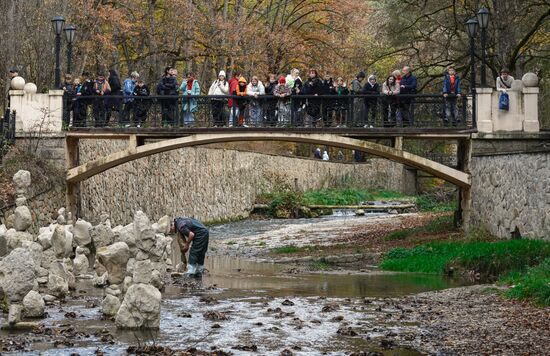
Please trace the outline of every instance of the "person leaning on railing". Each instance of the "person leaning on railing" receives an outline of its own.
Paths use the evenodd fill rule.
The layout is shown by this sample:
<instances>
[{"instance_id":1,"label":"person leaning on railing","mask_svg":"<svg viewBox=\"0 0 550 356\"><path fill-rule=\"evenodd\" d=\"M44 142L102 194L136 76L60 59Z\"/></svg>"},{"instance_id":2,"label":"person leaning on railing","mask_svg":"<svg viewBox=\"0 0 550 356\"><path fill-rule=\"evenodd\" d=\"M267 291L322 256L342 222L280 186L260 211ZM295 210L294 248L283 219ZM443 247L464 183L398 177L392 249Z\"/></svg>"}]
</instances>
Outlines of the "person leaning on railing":
<instances>
[{"instance_id":1,"label":"person leaning on railing","mask_svg":"<svg viewBox=\"0 0 550 356\"><path fill-rule=\"evenodd\" d=\"M104 127L108 125L107 118L107 101L103 98L111 92L111 89L108 81L103 73L99 73L94 83L94 91L95 95L102 98L95 98L94 101L93 109L95 121L95 127Z\"/></svg>"},{"instance_id":2,"label":"person leaning on railing","mask_svg":"<svg viewBox=\"0 0 550 356\"><path fill-rule=\"evenodd\" d=\"M372 128L375 125L378 106L378 98L372 96L378 96L380 89L375 75L369 75L367 82L363 87L362 95L363 94L368 96L365 99L365 124L363 127L367 128L368 127Z\"/></svg>"},{"instance_id":3,"label":"person leaning on railing","mask_svg":"<svg viewBox=\"0 0 550 356\"><path fill-rule=\"evenodd\" d=\"M399 83L400 90L400 94L409 94L409 95L417 93L417 78L413 75L409 66L404 66L402 70L402 74L403 74ZM410 97L402 97L399 101L400 106L402 114L402 118L404 125L413 125L414 121L414 99Z\"/></svg>"},{"instance_id":4,"label":"person leaning on railing","mask_svg":"<svg viewBox=\"0 0 550 356\"><path fill-rule=\"evenodd\" d=\"M386 80L383 85L382 90L383 97L382 101L383 107L383 116L384 126L395 126L397 119L398 101L398 97L400 90L396 77L394 75L390 75Z\"/></svg>"},{"instance_id":5,"label":"person leaning on railing","mask_svg":"<svg viewBox=\"0 0 550 356\"><path fill-rule=\"evenodd\" d=\"M336 127L346 127L345 122L346 113L348 109L347 99L337 99L333 100L333 104L332 108L336 119ZM336 96L340 97L341 96L345 96L349 95L349 90L346 88L343 77L338 77L336 86L332 90L330 94Z\"/></svg>"},{"instance_id":6,"label":"person leaning on railing","mask_svg":"<svg viewBox=\"0 0 550 356\"><path fill-rule=\"evenodd\" d=\"M267 126L275 126L277 123L277 102L276 98L271 98L264 100L264 119ZM278 84L277 76L274 74L269 74L269 79L265 88L265 92L266 96L273 96L275 88Z\"/></svg>"},{"instance_id":7,"label":"person leaning on railing","mask_svg":"<svg viewBox=\"0 0 550 356\"><path fill-rule=\"evenodd\" d=\"M189 96L200 95L200 86L198 80L196 80L193 73L189 72L186 75L186 79L182 81L182 83L179 89L184 97ZM197 99L187 99L183 99L182 109L184 124L185 126L189 126L193 124L195 120L194 117L195 114L198 109Z\"/></svg>"},{"instance_id":8,"label":"person leaning on railing","mask_svg":"<svg viewBox=\"0 0 550 356\"><path fill-rule=\"evenodd\" d=\"M454 65L450 65L447 69L444 77L443 86L443 93L445 105L445 117L444 121L446 125L450 122L453 124L461 122L458 116L457 104L457 100L461 97L461 92L460 79L456 72Z\"/></svg>"},{"instance_id":9,"label":"person leaning on railing","mask_svg":"<svg viewBox=\"0 0 550 356\"><path fill-rule=\"evenodd\" d=\"M254 126L258 126L261 122L262 114L262 108L258 100L251 100L249 104L249 121L250 125ZM250 82L247 87L247 95L256 98L265 95L265 88L262 82L258 78L257 76L253 76Z\"/></svg>"},{"instance_id":10,"label":"person leaning on railing","mask_svg":"<svg viewBox=\"0 0 550 356\"><path fill-rule=\"evenodd\" d=\"M290 97L292 93L291 85L287 85L286 80L284 76L280 76L278 82L277 86L274 88L273 95L278 98L277 105L277 118L280 126L290 123L291 119L291 110Z\"/></svg>"},{"instance_id":11,"label":"person leaning on railing","mask_svg":"<svg viewBox=\"0 0 550 356\"><path fill-rule=\"evenodd\" d=\"M172 67L166 67L163 76L157 85L156 91L157 95L168 96L175 96L175 99L168 99L164 98L159 100L161 105L162 125L165 126L171 126L175 124L175 120L177 116L177 97L178 93L177 70Z\"/></svg>"},{"instance_id":12,"label":"person leaning on railing","mask_svg":"<svg viewBox=\"0 0 550 356\"><path fill-rule=\"evenodd\" d=\"M144 80L138 79L136 84L132 93L132 97L136 98L132 103L133 112L134 110L135 123L138 128L142 126L145 122L147 118L148 112L151 102L151 101L146 98L150 95L150 91L147 85L145 85Z\"/></svg>"},{"instance_id":13,"label":"person leaning on railing","mask_svg":"<svg viewBox=\"0 0 550 356\"><path fill-rule=\"evenodd\" d=\"M242 127L246 127L245 122L245 111L248 103L248 99L243 98L247 96L247 82L245 78L241 76L238 81L238 83L235 90L232 94L240 98L234 100L233 105L237 107L238 111L238 115L237 126Z\"/></svg>"},{"instance_id":14,"label":"person leaning on railing","mask_svg":"<svg viewBox=\"0 0 550 356\"><path fill-rule=\"evenodd\" d=\"M226 99L221 98L215 98L211 100L212 116L213 122L213 126L217 127L221 127L225 126L224 107ZM229 95L229 84L226 79L226 75L225 71L221 70L218 75L218 78L213 82L208 91L208 95Z\"/></svg>"}]
</instances>

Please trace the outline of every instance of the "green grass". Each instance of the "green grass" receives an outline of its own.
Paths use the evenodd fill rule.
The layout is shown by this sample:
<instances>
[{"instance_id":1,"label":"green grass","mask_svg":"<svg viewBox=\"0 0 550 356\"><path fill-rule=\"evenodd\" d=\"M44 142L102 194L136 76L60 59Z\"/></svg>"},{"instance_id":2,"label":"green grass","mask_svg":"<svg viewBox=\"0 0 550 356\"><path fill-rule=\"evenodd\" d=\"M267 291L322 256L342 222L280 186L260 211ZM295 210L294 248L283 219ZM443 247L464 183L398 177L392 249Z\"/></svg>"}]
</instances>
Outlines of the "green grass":
<instances>
[{"instance_id":1,"label":"green grass","mask_svg":"<svg viewBox=\"0 0 550 356\"><path fill-rule=\"evenodd\" d=\"M420 211L440 212L455 211L459 207L456 200L445 202L439 202L427 195L424 195L416 197L415 201Z\"/></svg>"},{"instance_id":2,"label":"green grass","mask_svg":"<svg viewBox=\"0 0 550 356\"><path fill-rule=\"evenodd\" d=\"M442 216L434 219L429 222L425 225L420 227L406 229L394 231L388 234L384 239L388 241L403 240L415 235L431 233L431 234L435 234L454 230L453 217L451 216Z\"/></svg>"},{"instance_id":3,"label":"green grass","mask_svg":"<svg viewBox=\"0 0 550 356\"><path fill-rule=\"evenodd\" d=\"M494 242L478 241L436 242L418 246L410 249L400 248L393 249L386 254L380 266L383 270L433 273L442 274L448 271L451 267L480 272L484 277L496 277L511 271L523 271L527 268L538 264L545 258L550 257L550 243L539 240L508 240Z\"/></svg>"},{"instance_id":4,"label":"green grass","mask_svg":"<svg viewBox=\"0 0 550 356\"><path fill-rule=\"evenodd\" d=\"M330 269L331 265L330 263L323 259L319 259L311 263L310 267L315 270L326 270Z\"/></svg>"},{"instance_id":5,"label":"green grass","mask_svg":"<svg viewBox=\"0 0 550 356\"><path fill-rule=\"evenodd\" d=\"M288 245L290 246L284 246L272 249L272 252L276 254L289 254L296 253L301 251L301 249L295 246Z\"/></svg>"},{"instance_id":6,"label":"green grass","mask_svg":"<svg viewBox=\"0 0 550 356\"><path fill-rule=\"evenodd\" d=\"M385 190L379 190L375 191L350 188L344 189L328 189L309 191L304 192L303 195L304 202L309 205L356 205L362 201L377 200L413 200L413 198L397 192Z\"/></svg>"},{"instance_id":7,"label":"green grass","mask_svg":"<svg viewBox=\"0 0 550 356\"><path fill-rule=\"evenodd\" d=\"M500 283L511 285L513 286L505 292L505 296L511 299L524 300L534 300L536 304L543 306L550 306L550 258L547 258L537 266L529 268L525 273L517 272L511 272L500 279Z\"/></svg>"}]
</instances>

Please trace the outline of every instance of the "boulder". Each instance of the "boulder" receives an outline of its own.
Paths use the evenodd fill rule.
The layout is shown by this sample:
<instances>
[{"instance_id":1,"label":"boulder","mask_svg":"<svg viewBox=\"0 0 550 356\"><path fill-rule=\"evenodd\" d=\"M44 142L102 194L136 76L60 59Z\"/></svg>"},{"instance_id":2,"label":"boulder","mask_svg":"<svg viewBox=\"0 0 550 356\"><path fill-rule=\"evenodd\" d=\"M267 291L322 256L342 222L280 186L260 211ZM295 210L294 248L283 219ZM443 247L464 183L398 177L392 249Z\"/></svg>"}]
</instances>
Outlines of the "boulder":
<instances>
[{"instance_id":1,"label":"boulder","mask_svg":"<svg viewBox=\"0 0 550 356\"><path fill-rule=\"evenodd\" d=\"M109 223L101 223L101 224L94 226L90 229L90 235L94 245L96 249L107 246L113 244L114 240L114 234Z\"/></svg>"},{"instance_id":2,"label":"boulder","mask_svg":"<svg viewBox=\"0 0 550 356\"><path fill-rule=\"evenodd\" d=\"M58 298L64 298L68 294L69 288L68 281L60 276L50 273L48 280L48 284L47 286L49 294L54 296Z\"/></svg>"},{"instance_id":3,"label":"boulder","mask_svg":"<svg viewBox=\"0 0 550 356\"><path fill-rule=\"evenodd\" d=\"M41 267L48 269L49 269L52 263L57 260L56 257L54 250L50 248L44 251L43 251L41 259Z\"/></svg>"},{"instance_id":4,"label":"boulder","mask_svg":"<svg viewBox=\"0 0 550 356\"><path fill-rule=\"evenodd\" d=\"M86 275L88 271L89 265L89 261L87 257L85 255L77 253L75 258L73 262L74 270L74 275L78 277L79 276Z\"/></svg>"},{"instance_id":5,"label":"boulder","mask_svg":"<svg viewBox=\"0 0 550 356\"><path fill-rule=\"evenodd\" d=\"M102 287L106 285L107 285L108 274L109 273L105 272L100 276L99 276L96 274L92 280L92 284L96 287Z\"/></svg>"},{"instance_id":6,"label":"boulder","mask_svg":"<svg viewBox=\"0 0 550 356\"><path fill-rule=\"evenodd\" d=\"M18 192L22 191L26 192L27 188L30 186L31 182L31 175L29 171L23 170L19 170L12 178Z\"/></svg>"},{"instance_id":7,"label":"boulder","mask_svg":"<svg viewBox=\"0 0 550 356\"><path fill-rule=\"evenodd\" d=\"M73 237L71 233L65 229L65 225L57 225L52 236L51 241L52 247L54 251L57 258L61 259L70 256L72 252L72 241Z\"/></svg>"},{"instance_id":8,"label":"boulder","mask_svg":"<svg viewBox=\"0 0 550 356\"><path fill-rule=\"evenodd\" d=\"M128 329L149 328L158 329L160 325L161 297L160 291L156 288L150 285L140 283L132 285L128 290L120 307L116 316L115 323L118 328Z\"/></svg>"},{"instance_id":9,"label":"boulder","mask_svg":"<svg viewBox=\"0 0 550 356\"><path fill-rule=\"evenodd\" d=\"M119 298L109 294L107 294L103 300L101 306L101 312L105 315L111 317L117 315L117 313L121 305Z\"/></svg>"},{"instance_id":10,"label":"boulder","mask_svg":"<svg viewBox=\"0 0 550 356\"><path fill-rule=\"evenodd\" d=\"M45 310L45 303L41 295L37 292L33 290L26 295L23 300L23 310L25 317L32 318L39 318L44 316Z\"/></svg>"},{"instance_id":11,"label":"boulder","mask_svg":"<svg viewBox=\"0 0 550 356\"><path fill-rule=\"evenodd\" d=\"M49 268L50 276L55 275L60 277L66 281L69 289L75 289L76 285L76 279L73 273L69 269L67 264L62 261L57 260L51 263Z\"/></svg>"},{"instance_id":12,"label":"boulder","mask_svg":"<svg viewBox=\"0 0 550 356\"><path fill-rule=\"evenodd\" d=\"M134 234L134 224L132 223L113 231L118 234L116 241L125 242L128 246L133 257L135 255L137 251L136 246L136 242Z\"/></svg>"},{"instance_id":13,"label":"boulder","mask_svg":"<svg viewBox=\"0 0 550 356\"><path fill-rule=\"evenodd\" d=\"M16 198L16 207L25 206L27 205L27 201L26 197L22 196L18 196L20 197Z\"/></svg>"},{"instance_id":14,"label":"boulder","mask_svg":"<svg viewBox=\"0 0 550 356\"><path fill-rule=\"evenodd\" d=\"M125 294L129 288L133 283L133 281L132 277L128 276L126 276L124 280L124 281L121 286L122 290L121 290L123 294Z\"/></svg>"},{"instance_id":15,"label":"boulder","mask_svg":"<svg viewBox=\"0 0 550 356\"><path fill-rule=\"evenodd\" d=\"M166 254L167 249L172 240L171 238L167 238L162 234L156 234L155 244L148 252L151 259L153 261L157 262L161 260L166 259L167 255Z\"/></svg>"},{"instance_id":16,"label":"boulder","mask_svg":"<svg viewBox=\"0 0 550 356\"><path fill-rule=\"evenodd\" d=\"M75 244L78 246L85 246L91 243L92 239L91 236L90 231L92 227L92 224L82 219L78 219L74 226L74 232L73 236Z\"/></svg>"},{"instance_id":17,"label":"boulder","mask_svg":"<svg viewBox=\"0 0 550 356\"><path fill-rule=\"evenodd\" d=\"M170 228L171 220L169 216L168 215L164 215L166 216L161 217L158 222L156 226L156 232L159 233L163 234L167 234L170 232Z\"/></svg>"},{"instance_id":18,"label":"boulder","mask_svg":"<svg viewBox=\"0 0 550 356\"><path fill-rule=\"evenodd\" d=\"M4 291L9 300L13 302L17 302L23 300L27 293L33 289L36 283L35 267L33 259L30 253L27 249L17 248L0 261L0 286Z\"/></svg>"},{"instance_id":19,"label":"boulder","mask_svg":"<svg viewBox=\"0 0 550 356\"><path fill-rule=\"evenodd\" d=\"M7 247L8 252L13 250L22 246L22 242L25 241L33 241L34 239L32 235L30 233L21 231L17 231L14 229L9 229L5 234L6 241Z\"/></svg>"},{"instance_id":20,"label":"boulder","mask_svg":"<svg viewBox=\"0 0 550 356\"><path fill-rule=\"evenodd\" d=\"M40 267L42 259L42 255L43 249L41 245L39 243L30 241L23 241L21 247L29 251L34 262L35 267L37 271Z\"/></svg>"},{"instance_id":21,"label":"boulder","mask_svg":"<svg viewBox=\"0 0 550 356\"><path fill-rule=\"evenodd\" d=\"M151 283L153 268L150 260L144 260L142 261L136 261L134 265L133 272L133 278L132 276L133 283L142 283L147 284Z\"/></svg>"},{"instance_id":22,"label":"boulder","mask_svg":"<svg viewBox=\"0 0 550 356\"><path fill-rule=\"evenodd\" d=\"M20 304L10 304L9 308L8 317L8 322L9 326L14 326L21 321L23 306Z\"/></svg>"},{"instance_id":23,"label":"boulder","mask_svg":"<svg viewBox=\"0 0 550 356\"><path fill-rule=\"evenodd\" d=\"M52 246L51 241L53 234L53 232L47 229L47 230L39 234L38 239L38 241L42 246L44 250L48 249Z\"/></svg>"},{"instance_id":24,"label":"boulder","mask_svg":"<svg viewBox=\"0 0 550 356\"><path fill-rule=\"evenodd\" d=\"M2 231L2 227L6 228L5 227L4 225L0 225L0 257L1 257L5 256L8 252L8 246L7 239L5 235L5 231Z\"/></svg>"},{"instance_id":25,"label":"boulder","mask_svg":"<svg viewBox=\"0 0 550 356\"><path fill-rule=\"evenodd\" d=\"M14 227L16 231L25 231L31 226L32 222L32 216L30 211L28 207L26 206L19 206L15 209L14 216Z\"/></svg>"},{"instance_id":26,"label":"boulder","mask_svg":"<svg viewBox=\"0 0 550 356\"><path fill-rule=\"evenodd\" d=\"M127 271L126 269L127 275L128 276L132 276L133 274L135 264L136 260L135 258L131 258L128 260L127 267Z\"/></svg>"},{"instance_id":27,"label":"boulder","mask_svg":"<svg viewBox=\"0 0 550 356\"><path fill-rule=\"evenodd\" d=\"M118 284L122 283L126 274L126 266L130 256L128 245L123 242L118 242L109 246L100 248L95 252L99 261L106 269L108 273L108 280L110 284Z\"/></svg>"},{"instance_id":28,"label":"boulder","mask_svg":"<svg viewBox=\"0 0 550 356\"><path fill-rule=\"evenodd\" d=\"M149 218L141 211L137 211L134 216L134 233L136 245L139 249L148 252L155 244L155 233L151 226Z\"/></svg>"},{"instance_id":29,"label":"boulder","mask_svg":"<svg viewBox=\"0 0 550 356\"><path fill-rule=\"evenodd\" d=\"M5 220L5 225L8 230L13 228L14 222L14 216L15 215L11 214L7 216Z\"/></svg>"},{"instance_id":30,"label":"boulder","mask_svg":"<svg viewBox=\"0 0 550 356\"><path fill-rule=\"evenodd\" d=\"M152 286L156 287L157 289L162 290L164 289L164 280L162 275L161 277L161 273L157 270L153 270L152 273L151 282L150 282Z\"/></svg>"}]
</instances>

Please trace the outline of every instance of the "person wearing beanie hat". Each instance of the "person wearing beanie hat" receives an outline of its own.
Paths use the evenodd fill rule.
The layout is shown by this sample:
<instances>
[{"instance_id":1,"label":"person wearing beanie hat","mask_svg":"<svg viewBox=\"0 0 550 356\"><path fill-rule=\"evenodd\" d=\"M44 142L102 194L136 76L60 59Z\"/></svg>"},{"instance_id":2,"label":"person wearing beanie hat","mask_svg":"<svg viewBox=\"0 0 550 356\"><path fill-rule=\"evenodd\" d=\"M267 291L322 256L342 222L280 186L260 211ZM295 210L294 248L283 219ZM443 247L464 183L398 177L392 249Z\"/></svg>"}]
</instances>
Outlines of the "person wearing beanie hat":
<instances>
[{"instance_id":1,"label":"person wearing beanie hat","mask_svg":"<svg viewBox=\"0 0 550 356\"><path fill-rule=\"evenodd\" d=\"M277 107L277 114L279 126L290 123L291 115L291 111L289 98L292 92L291 86L287 85L288 83L284 76L279 76L278 84L275 88L273 94L278 98Z\"/></svg>"},{"instance_id":2,"label":"person wearing beanie hat","mask_svg":"<svg viewBox=\"0 0 550 356\"><path fill-rule=\"evenodd\" d=\"M226 74L224 70L220 70L218 77L212 84L209 89L208 94L210 96L222 96L229 95L229 84L226 78ZM213 124L213 126L217 127L221 127L225 126L224 105L226 100L223 98L212 98L211 101Z\"/></svg>"}]
</instances>

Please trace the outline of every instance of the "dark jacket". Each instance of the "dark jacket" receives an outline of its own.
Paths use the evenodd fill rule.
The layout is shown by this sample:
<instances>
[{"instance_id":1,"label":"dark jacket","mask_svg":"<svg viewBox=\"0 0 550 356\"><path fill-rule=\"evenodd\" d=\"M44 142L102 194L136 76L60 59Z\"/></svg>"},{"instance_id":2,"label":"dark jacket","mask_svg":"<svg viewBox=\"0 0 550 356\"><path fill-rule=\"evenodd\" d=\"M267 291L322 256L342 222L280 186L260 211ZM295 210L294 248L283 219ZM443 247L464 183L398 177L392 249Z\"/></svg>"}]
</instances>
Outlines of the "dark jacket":
<instances>
[{"instance_id":1,"label":"dark jacket","mask_svg":"<svg viewBox=\"0 0 550 356\"><path fill-rule=\"evenodd\" d=\"M82 84L81 95L84 96L91 96L95 94L94 85L94 81L88 79Z\"/></svg>"},{"instance_id":2,"label":"dark jacket","mask_svg":"<svg viewBox=\"0 0 550 356\"><path fill-rule=\"evenodd\" d=\"M323 80L323 94L321 95L330 95L335 87L333 83L332 77L331 79L327 80Z\"/></svg>"},{"instance_id":3,"label":"dark jacket","mask_svg":"<svg viewBox=\"0 0 550 356\"><path fill-rule=\"evenodd\" d=\"M301 94L306 95L322 95L324 90L324 85L322 81L317 77L313 78L311 78L307 80L305 84L303 86L301 92Z\"/></svg>"},{"instance_id":4,"label":"dark jacket","mask_svg":"<svg viewBox=\"0 0 550 356\"><path fill-rule=\"evenodd\" d=\"M401 78L400 85L401 89L400 90L400 94L415 94L417 91L417 79L414 75L410 74L408 76L404 76Z\"/></svg>"},{"instance_id":5,"label":"dark jacket","mask_svg":"<svg viewBox=\"0 0 550 356\"><path fill-rule=\"evenodd\" d=\"M132 96L142 97L149 96L150 94L149 87L148 89L147 85L142 85L144 86L140 87L137 85L136 85L133 91Z\"/></svg>"},{"instance_id":6,"label":"dark jacket","mask_svg":"<svg viewBox=\"0 0 550 356\"><path fill-rule=\"evenodd\" d=\"M366 83L363 87L362 94L369 95L375 95L379 94L380 90L379 84L377 83L375 83L373 87L370 83Z\"/></svg>"},{"instance_id":7,"label":"dark jacket","mask_svg":"<svg viewBox=\"0 0 550 356\"><path fill-rule=\"evenodd\" d=\"M178 94L178 85L177 80L175 77L169 76L163 76L160 80L157 86L157 95L170 95L177 96Z\"/></svg>"},{"instance_id":8,"label":"dark jacket","mask_svg":"<svg viewBox=\"0 0 550 356\"><path fill-rule=\"evenodd\" d=\"M445 74L443 85L443 93L446 94L451 94L452 92L450 75L449 74ZM460 81L460 80L459 76L455 74L454 90L454 94L461 94Z\"/></svg>"},{"instance_id":9,"label":"dark jacket","mask_svg":"<svg viewBox=\"0 0 550 356\"><path fill-rule=\"evenodd\" d=\"M118 75L115 70L110 70L109 72L109 76L108 81L111 88L111 95L122 95L122 88L120 80Z\"/></svg>"},{"instance_id":10,"label":"dark jacket","mask_svg":"<svg viewBox=\"0 0 550 356\"><path fill-rule=\"evenodd\" d=\"M274 82L269 82L267 86L265 86L265 94L268 95L273 95L275 87L277 86L278 82L276 81Z\"/></svg>"}]
</instances>

